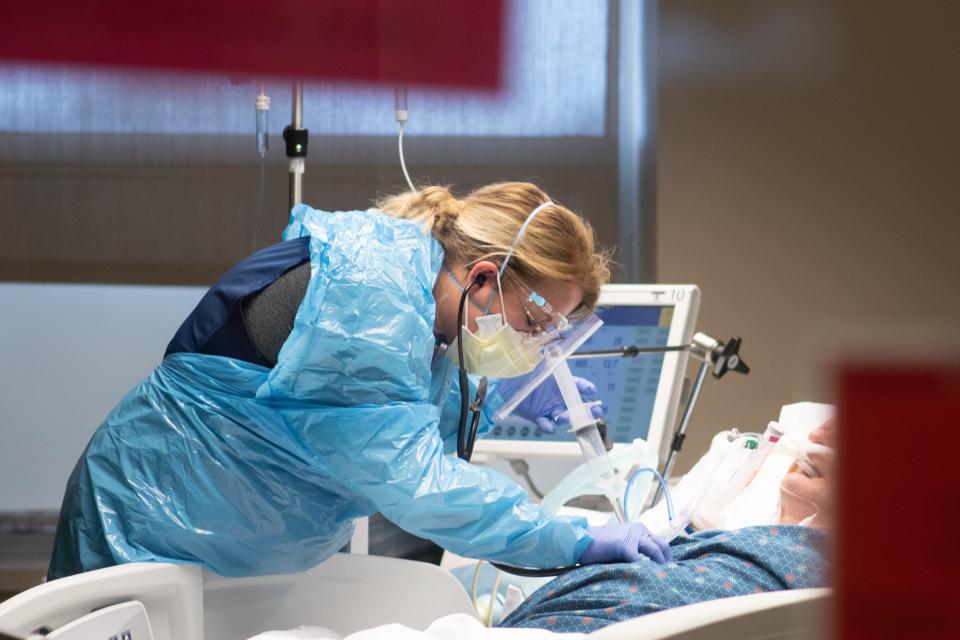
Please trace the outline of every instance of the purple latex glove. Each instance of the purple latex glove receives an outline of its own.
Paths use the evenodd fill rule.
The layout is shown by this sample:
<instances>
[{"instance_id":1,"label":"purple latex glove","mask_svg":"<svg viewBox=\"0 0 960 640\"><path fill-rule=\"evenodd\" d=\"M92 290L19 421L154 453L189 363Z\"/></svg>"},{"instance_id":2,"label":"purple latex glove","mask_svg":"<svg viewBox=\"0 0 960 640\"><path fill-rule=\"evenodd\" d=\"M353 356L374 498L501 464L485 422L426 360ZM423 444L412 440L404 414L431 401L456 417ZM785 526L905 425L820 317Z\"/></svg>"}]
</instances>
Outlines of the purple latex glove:
<instances>
[{"instance_id":1,"label":"purple latex glove","mask_svg":"<svg viewBox=\"0 0 960 640\"><path fill-rule=\"evenodd\" d=\"M569 424L569 415L558 386L554 378L550 376L532 392L514 409L513 414L535 423L544 432L550 434L554 433L558 424ZM526 377L500 380L498 384L499 391L504 400L509 400L511 396L522 388L527 381ZM585 402L597 392L596 386L588 380L573 376L578 390ZM591 407L591 412L594 418L601 418L605 411L599 403Z\"/></svg>"},{"instance_id":2,"label":"purple latex glove","mask_svg":"<svg viewBox=\"0 0 960 640\"><path fill-rule=\"evenodd\" d=\"M666 541L650 532L643 524L636 522L610 524L598 527L589 527L588 532L593 539L579 559L579 564L594 564L624 562L635 562L647 557L660 564L672 560L672 552Z\"/></svg>"}]
</instances>

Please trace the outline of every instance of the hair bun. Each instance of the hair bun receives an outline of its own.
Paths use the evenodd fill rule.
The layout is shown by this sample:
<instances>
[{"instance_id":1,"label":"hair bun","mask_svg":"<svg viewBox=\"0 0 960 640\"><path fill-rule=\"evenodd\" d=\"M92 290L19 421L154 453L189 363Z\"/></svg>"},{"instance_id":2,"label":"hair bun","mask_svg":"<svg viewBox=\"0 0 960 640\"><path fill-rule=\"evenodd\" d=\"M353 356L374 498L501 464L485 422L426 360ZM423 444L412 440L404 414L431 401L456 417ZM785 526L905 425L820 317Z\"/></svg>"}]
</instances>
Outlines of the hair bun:
<instances>
[{"instance_id":1,"label":"hair bun","mask_svg":"<svg viewBox=\"0 0 960 640\"><path fill-rule=\"evenodd\" d=\"M432 227L435 231L442 233L453 227L464 210L464 202L456 198L446 187L438 186L429 186L417 192L419 209L430 216L433 220Z\"/></svg>"}]
</instances>

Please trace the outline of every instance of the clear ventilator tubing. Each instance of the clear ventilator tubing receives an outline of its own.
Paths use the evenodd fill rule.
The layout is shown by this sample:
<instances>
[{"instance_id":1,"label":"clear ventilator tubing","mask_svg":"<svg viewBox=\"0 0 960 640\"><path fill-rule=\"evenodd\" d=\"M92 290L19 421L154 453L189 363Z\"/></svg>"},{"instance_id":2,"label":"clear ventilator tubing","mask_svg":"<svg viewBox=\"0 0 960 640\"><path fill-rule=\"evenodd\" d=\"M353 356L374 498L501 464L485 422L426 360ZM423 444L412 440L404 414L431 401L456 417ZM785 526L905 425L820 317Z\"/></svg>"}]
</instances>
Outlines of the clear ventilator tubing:
<instances>
[{"instance_id":1,"label":"clear ventilator tubing","mask_svg":"<svg viewBox=\"0 0 960 640\"><path fill-rule=\"evenodd\" d=\"M556 515L569 501L581 496L593 496L601 493L594 483L592 474L585 463L579 465L546 494L541 502L541 506L547 515ZM624 469L655 468L658 461L657 453L643 440L637 439L630 444L617 444L607 455L616 469ZM644 474L633 480L630 496L629 512L639 515L642 511L642 506L654 480L653 474ZM630 479L630 473L620 474L626 479Z\"/></svg>"},{"instance_id":2,"label":"clear ventilator tubing","mask_svg":"<svg viewBox=\"0 0 960 640\"><path fill-rule=\"evenodd\" d=\"M583 458L597 488L601 490L612 506L617 519L621 522L625 521L622 499L625 489L625 482L618 475L608 456L595 419L591 411L592 404L583 402L567 363L563 361L552 371L567 408L571 426L581 450Z\"/></svg>"}]
</instances>

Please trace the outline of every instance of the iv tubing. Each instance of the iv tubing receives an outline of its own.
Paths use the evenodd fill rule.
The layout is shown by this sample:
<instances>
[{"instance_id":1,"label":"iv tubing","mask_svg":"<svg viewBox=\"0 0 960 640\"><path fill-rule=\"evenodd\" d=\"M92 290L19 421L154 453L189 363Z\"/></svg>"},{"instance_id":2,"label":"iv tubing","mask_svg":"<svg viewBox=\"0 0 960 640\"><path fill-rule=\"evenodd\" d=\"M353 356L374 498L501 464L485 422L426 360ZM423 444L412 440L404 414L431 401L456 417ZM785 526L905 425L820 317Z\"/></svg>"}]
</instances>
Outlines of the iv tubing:
<instances>
[{"instance_id":1,"label":"iv tubing","mask_svg":"<svg viewBox=\"0 0 960 640\"><path fill-rule=\"evenodd\" d=\"M675 516L675 512L671 497L664 478L656 469L649 467L645 467L636 470L628 480L624 494L624 512L627 523L631 519L627 512L629 501L629 493L635 481L639 476L641 472L649 472L654 474L660 485L661 490L665 498L668 515L668 519L672 522Z\"/></svg>"},{"instance_id":2,"label":"iv tubing","mask_svg":"<svg viewBox=\"0 0 960 640\"><path fill-rule=\"evenodd\" d=\"M412 181L407 169L405 162L403 148L403 142L404 126L403 122L399 122L399 128L398 145L399 157L403 173L410 190L415 192L417 190Z\"/></svg>"},{"instance_id":3,"label":"iv tubing","mask_svg":"<svg viewBox=\"0 0 960 640\"><path fill-rule=\"evenodd\" d=\"M480 571L482 567L484 561L481 560L477 562L473 575L471 583L471 602L476 609L476 603L478 595L477 593L479 578Z\"/></svg>"}]
</instances>

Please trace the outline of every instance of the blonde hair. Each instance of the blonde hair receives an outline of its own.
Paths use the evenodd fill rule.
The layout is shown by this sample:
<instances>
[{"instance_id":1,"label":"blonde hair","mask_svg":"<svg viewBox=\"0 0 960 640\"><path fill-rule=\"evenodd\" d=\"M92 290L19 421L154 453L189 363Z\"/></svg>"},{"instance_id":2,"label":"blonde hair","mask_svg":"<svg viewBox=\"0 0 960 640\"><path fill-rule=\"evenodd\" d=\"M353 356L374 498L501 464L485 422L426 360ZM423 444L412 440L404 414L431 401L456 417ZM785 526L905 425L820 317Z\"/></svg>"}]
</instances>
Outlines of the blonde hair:
<instances>
[{"instance_id":1,"label":"blonde hair","mask_svg":"<svg viewBox=\"0 0 960 640\"><path fill-rule=\"evenodd\" d=\"M480 187L459 200L446 187L432 186L388 197L378 203L379 209L394 217L422 222L444 248L446 265L462 263L469 267L482 260L490 260L500 265L513 246L520 228L534 209L552 199L535 185L523 182L502 182ZM514 249L502 278L505 286L517 287L521 282L534 287L545 280L556 280L576 284L584 290L582 305L590 309L595 308L601 286L609 280L609 253L598 247L592 227L576 213L558 204L544 207L531 221Z\"/></svg>"}]
</instances>

